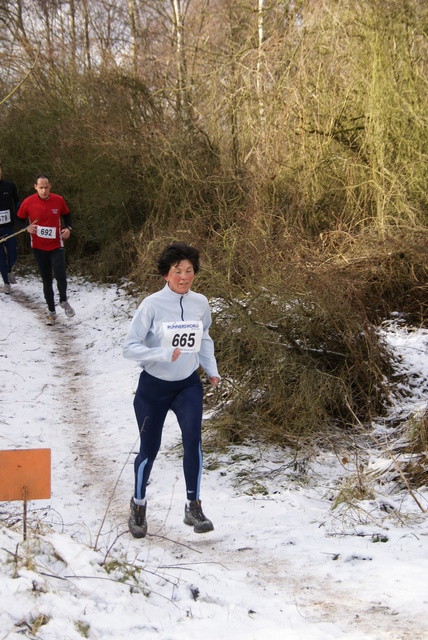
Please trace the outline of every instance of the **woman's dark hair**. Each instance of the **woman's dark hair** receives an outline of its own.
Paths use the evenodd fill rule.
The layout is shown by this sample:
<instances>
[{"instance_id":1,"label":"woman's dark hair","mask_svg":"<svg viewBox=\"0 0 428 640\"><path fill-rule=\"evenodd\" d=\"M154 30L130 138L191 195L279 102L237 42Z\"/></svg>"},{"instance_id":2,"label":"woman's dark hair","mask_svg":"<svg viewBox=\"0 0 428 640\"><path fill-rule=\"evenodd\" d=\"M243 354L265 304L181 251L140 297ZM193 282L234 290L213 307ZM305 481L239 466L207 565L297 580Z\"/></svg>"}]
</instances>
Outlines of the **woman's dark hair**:
<instances>
[{"instance_id":1,"label":"woman's dark hair","mask_svg":"<svg viewBox=\"0 0 428 640\"><path fill-rule=\"evenodd\" d=\"M157 262L158 271L163 276L167 275L171 267L178 264L181 260L189 260L192 264L195 275L199 270L199 251L195 248L190 246L183 242L174 242L166 247L161 254Z\"/></svg>"}]
</instances>

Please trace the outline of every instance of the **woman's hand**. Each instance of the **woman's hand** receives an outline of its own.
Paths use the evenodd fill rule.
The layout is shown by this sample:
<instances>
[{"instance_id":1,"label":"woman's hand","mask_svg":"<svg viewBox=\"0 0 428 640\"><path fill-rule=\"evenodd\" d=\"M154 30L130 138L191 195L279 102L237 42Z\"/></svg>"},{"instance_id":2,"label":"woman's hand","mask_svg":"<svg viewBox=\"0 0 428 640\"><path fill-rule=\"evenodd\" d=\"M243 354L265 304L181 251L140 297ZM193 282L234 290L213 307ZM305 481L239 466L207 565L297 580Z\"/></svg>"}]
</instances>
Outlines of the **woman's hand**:
<instances>
[{"instance_id":1,"label":"woman's hand","mask_svg":"<svg viewBox=\"0 0 428 640\"><path fill-rule=\"evenodd\" d=\"M212 376L214 377L209 377L209 381L212 386L214 387L218 386L219 382L220 382L220 378L216 377L218 376Z\"/></svg>"},{"instance_id":2,"label":"woman's hand","mask_svg":"<svg viewBox=\"0 0 428 640\"><path fill-rule=\"evenodd\" d=\"M172 362L175 362L177 360L181 353L181 351L178 347L174 349L172 357Z\"/></svg>"}]
</instances>

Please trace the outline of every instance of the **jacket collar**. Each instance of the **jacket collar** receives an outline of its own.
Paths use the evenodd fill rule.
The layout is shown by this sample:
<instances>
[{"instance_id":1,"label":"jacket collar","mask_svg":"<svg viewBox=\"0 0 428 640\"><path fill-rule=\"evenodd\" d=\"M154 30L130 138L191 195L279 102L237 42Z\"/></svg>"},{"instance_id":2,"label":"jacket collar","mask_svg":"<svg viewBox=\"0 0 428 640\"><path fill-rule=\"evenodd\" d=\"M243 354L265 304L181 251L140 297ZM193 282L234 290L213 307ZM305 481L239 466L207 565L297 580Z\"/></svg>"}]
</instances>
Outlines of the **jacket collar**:
<instances>
[{"instance_id":1,"label":"jacket collar","mask_svg":"<svg viewBox=\"0 0 428 640\"><path fill-rule=\"evenodd\" d=\"M178 293L175 292L171 290L168 283L166 283L164 288L163 291L169 296L176 299L178 298L187 297L189 294L191 290L189 288L189 291L184 294Z\"/></svg>"}]
</instances>

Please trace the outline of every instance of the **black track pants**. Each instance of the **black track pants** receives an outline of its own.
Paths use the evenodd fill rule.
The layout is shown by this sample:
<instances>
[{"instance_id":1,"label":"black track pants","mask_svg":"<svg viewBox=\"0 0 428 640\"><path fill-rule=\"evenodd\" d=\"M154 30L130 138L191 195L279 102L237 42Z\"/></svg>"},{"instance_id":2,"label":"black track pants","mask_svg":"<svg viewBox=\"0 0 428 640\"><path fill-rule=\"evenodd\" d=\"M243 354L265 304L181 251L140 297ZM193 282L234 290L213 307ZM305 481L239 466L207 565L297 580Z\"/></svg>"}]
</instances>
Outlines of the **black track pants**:
<instances>
[{"instance_id":1,"label":"black track pants","mask_svg":"<svg viewBox=\"0 0 428 640\"><path fill-rule=\"evenodd\" d=\"M54 293L52 283L53 279L52 272L56 280L59 294L60 302L65 302L67 299L67 288L66 269L64 249L60 248L51 251L46 251L38 249L32 249L38 269L42 279L44 296L49 309L53 313L55 310Z\"/></svg>"}]
</instances>

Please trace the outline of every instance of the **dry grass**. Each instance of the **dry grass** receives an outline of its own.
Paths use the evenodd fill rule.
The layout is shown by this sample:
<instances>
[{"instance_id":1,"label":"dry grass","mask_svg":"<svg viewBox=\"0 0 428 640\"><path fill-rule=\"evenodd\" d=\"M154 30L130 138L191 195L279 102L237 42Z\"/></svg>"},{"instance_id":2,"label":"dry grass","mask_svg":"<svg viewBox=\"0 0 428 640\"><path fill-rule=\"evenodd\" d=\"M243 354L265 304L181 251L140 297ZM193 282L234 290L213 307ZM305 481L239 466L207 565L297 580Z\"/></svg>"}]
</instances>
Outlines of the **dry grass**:
<instances>
[{"instance_id":1,"label":"dry grass","mask_svg":"<svg viewBox=\"0 0 428 640\"><path fill-rule=\"evenodd\" d=\"M407 459L403 464L403 471L409 483L412 487L419 488L424 486L428 486L428 407L424 413L418 416L412 416L407 423L407 428L405 436L405 445L400 447L400 450L407 455Z\"/></svg>"},{"instance_id":2,"label":"dry grass","mask_svg":"<svg viewBox=\"0 0 428 640\"><path fill-rule=\"evenodd\" d=\"M392 232L382 237L374 230L365 230L356 236L342 230L310 238L276 222L275 233L262 233L256 219L236 217L230 227L220 220L224 232L208 231L201 222L181 220L158 235L149 227L137 240L137 261L131 278L142 294L159 289L160 281L155 268L155 259L165 244L175 239L186 240L200 248L202 267L194 286L210 298L213 308L212 334L223 379L222 391L212 397L215 411L212 421L220 440L236 443L257 439L301 449L316 437L350 429L357 419L365 425L385 413L389 404L389 381L393 370L390 355L378 339L376 323L394 312L407 314L409 322L426 323L428 297L426 255L427 232Z\"/></svg>"}]
</instances>

